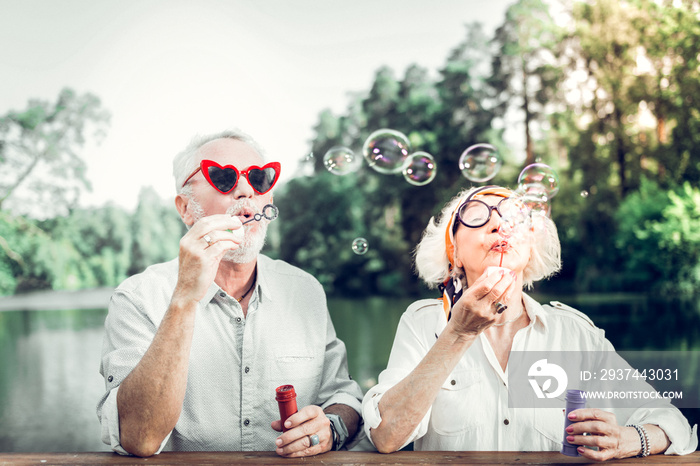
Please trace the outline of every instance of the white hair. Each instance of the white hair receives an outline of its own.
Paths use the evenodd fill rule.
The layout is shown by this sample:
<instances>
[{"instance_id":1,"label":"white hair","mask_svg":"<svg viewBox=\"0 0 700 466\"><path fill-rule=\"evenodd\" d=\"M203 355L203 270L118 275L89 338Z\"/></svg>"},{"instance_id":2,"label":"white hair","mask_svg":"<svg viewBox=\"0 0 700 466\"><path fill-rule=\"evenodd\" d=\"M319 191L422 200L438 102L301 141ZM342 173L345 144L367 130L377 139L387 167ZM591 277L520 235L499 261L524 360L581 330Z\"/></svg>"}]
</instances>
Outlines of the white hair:
<instances>
[{"instance_id":1,"label":"white hair","mask_svg":"<svg viewBox=\"0 0 700 466\"><path fill-rule=\"evenodd\" d=\"M447 254L445 237L447 227L454 212L463 201L478 188L464 189L445 205L437 217L432 217L429 222L415 251L415 267L419 276L430 288L434 288L443 283L451 277L465 277L464 270L455 266L451 267ZM543 217L542 223L534 230L536 237L532 244L530 258L523 272L523 280L526 287L531 288L534 282L549 277L561 269L561 248L555 224L549 217Z\"/></svg>"},{"instance_id":2,"label":"white hair","mask_svg":"<svg viewBox=\"0 0 700 466\"><path fill-rule=\"evenodd\" d=\"M184 150L176 155L173 161L173 175L175 179L176 193L191 196L192 192L187 186L182 186L188 176L197 169L198 165L196 158L196 154L201 147L209 142L219 139L233 139L241 141L251 146L260 156L264 161L265 153L261 146L250 136L246 133L238 129L230 129L221 132L205 135L196 135Z\"/></svg>"}]
</instances>

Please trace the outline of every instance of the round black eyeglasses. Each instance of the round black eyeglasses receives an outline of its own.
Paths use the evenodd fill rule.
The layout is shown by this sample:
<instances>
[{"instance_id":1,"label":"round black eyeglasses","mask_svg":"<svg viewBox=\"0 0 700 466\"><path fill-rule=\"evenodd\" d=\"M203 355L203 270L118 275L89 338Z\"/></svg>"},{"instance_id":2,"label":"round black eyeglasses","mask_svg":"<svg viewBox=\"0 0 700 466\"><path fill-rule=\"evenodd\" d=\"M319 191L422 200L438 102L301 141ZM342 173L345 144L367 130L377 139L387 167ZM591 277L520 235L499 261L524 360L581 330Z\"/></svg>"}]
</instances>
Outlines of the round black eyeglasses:
<instances>
[{"instance_id":1,"label":"round black eyeglasses","mask_svg":"<svg viewBox=\"0 0 700 466\"><path fill-rule=\"evenodd\" d=\"M461 205L457 212L457 219L465 226L469 228L478 228L486 225L489 221L493 210L497 211L501 218L506 218L512 216L518 209L518 202L509 197L501 199L494 207L480 200L468 200Z\"/></svg>"}]
</instances>

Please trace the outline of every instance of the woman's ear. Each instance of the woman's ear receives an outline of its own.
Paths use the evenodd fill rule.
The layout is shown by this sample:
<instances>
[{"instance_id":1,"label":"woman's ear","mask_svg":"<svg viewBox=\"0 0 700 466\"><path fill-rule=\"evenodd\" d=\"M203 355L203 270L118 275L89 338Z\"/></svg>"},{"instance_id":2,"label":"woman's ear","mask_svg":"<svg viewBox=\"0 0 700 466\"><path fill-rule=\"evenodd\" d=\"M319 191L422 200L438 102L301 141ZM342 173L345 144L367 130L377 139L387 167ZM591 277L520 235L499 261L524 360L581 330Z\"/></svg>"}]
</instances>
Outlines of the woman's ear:
<instances>
[{"instance_id":1,"label":"woman's ear","mask_svg":"<svg viewBox=\"0 0 700 466\"><path fill-rule=\"evenodd\" d=\"M457 244L454 245L453 254L454 265L456 268L463 269L464 265L458 256L458 253Z\"/></svg>"}]
</instances>

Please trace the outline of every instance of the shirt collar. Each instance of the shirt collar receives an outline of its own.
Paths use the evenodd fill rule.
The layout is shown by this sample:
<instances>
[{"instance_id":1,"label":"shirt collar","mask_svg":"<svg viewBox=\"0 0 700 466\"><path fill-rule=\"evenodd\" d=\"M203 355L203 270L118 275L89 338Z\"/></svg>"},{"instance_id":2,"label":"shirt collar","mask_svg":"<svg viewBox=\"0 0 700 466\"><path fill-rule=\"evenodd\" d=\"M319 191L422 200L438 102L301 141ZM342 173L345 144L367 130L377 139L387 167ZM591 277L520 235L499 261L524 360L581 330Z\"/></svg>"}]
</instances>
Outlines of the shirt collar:
<instances>
[{"instance_id":1,"label":"shirt collar","mask_svg":"<svg viewBox=\"0 0 700 466\"><path fill-rule=\"evenodd\" d=\"M530 323L529 326L536 326L541 327L546 331L548 326L546 319L546 313L540 303L535 300L527 294L523 292L523 302L525 306L525 309L530 319Z\"/></svg>"},{"instance_id":2,"label":"shirt collar","mask_svg":"<svg viewBox=\"0 0 700 466\"><path fill-rule=\"evenodd\" d=\"M266 256L260 255L258 257L256 271L257 274L256 279L256 288L259 294L260 299L267 299L272 300L272 296L266 278L270 274L266 272L270 265L269 260ZM214 282L212 282L200 304L205 305L212 301L217 294L223 290Z\"/></svg>"}]
</instances>

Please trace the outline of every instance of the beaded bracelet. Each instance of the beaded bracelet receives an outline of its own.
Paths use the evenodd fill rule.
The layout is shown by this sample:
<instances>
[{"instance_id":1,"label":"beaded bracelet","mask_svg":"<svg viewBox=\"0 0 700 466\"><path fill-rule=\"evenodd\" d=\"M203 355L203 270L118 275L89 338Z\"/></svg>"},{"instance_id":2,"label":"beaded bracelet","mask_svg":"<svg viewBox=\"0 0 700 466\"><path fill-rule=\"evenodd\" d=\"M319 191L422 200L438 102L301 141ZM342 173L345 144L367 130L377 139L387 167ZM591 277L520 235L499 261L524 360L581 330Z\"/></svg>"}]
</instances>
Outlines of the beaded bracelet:
<instances>
[{"instance_id":1,"label":"beaded bracelet","mask_svg":"<svg viewBox=\"0 0 700 466\"><path fill-rule=\"evenodd\" d=\"M648 435L645 428L641 425L633 424L628 424L627 427L633 427L637 432L640 438L642 448L640 454L636 457L644 457L649 456L650 452L649 446Z\"/></svg>"}]
</instances>

